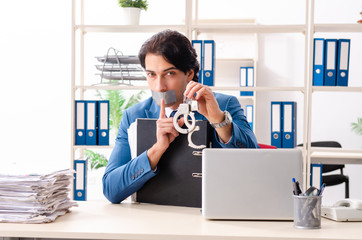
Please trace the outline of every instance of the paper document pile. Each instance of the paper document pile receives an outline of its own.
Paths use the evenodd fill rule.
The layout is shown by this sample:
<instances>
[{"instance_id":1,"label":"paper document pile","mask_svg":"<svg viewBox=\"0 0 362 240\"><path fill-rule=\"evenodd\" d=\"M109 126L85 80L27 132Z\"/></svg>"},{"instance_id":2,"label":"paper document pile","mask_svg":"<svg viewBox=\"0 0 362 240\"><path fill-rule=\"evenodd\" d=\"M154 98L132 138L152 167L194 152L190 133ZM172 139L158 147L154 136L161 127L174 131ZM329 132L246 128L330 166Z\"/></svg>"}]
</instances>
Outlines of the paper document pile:
<instances>
[{"instance_id":1,"label":"paper document pile","mask_svg":"<svg viewBox=\"0 0 362 240\"><path fill-rule=\"evenodd\" d=\"M0 174L0 222L27 223L45 223L54 221L59 216L63 215L68 212L70 207L77 206L76 202L70 200L69 196L70 185L74 177L73 176L74 171L68 169L54 172L49 174L41 175L8 175Z\"/></svg>"}]
</instances>

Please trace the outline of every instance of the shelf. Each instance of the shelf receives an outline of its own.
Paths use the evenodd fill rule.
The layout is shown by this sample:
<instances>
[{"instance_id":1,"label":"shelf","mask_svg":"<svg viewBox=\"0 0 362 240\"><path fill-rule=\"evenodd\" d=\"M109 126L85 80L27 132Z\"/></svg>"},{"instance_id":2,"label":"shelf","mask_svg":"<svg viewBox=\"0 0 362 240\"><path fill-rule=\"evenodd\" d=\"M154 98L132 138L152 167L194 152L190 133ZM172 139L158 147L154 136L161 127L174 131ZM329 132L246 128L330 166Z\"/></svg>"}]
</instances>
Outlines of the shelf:
<instances>
[{"instance_id":1,"label":"shelf","mask_svg":"<svg viewBox=\"0 0 362 240\"><path fill-rule=\"evenodd\" d=\"M273 91L298 91L303 92L305 91L304 87L243 87L223 86L211 86L213 87L209 87L214 91L258 91L262 92ZM90 90L149 90L149 86L141 86L119 85L99 85L83 86L77 85L73 88L77 89Z\"/></svg>"},{"instance_id":2,"label":"shelf","mask_svg":"<svg viewBox=\"0 0 362 240\"><path fill-rule=\"evenodd\" d=\"M80 30L84 32L106 32L104 33L111 32L115 33L132 32L149 32L153 33L154 32L158 32L162 31L166 29L171 29L176 30L181 32L185 32L187 30L186 29L185 25L75 25L75 30Z\"/></svg>"},{"instance_id":3,"label":"shelf","mask_svg":"<svg viewBox=\"0 0 362 240\"><path fill-rule=\"evenodd\" d=\"M311 162L313 163L334 164L361 164L362 162L362 149L354 149L332 148L312 148L311 151Z\"/></svg>"},{"instance_id":4,"label":"shelf","mask_svg":"<svg viewBox=\"0 0 362 240\"><path fill-rule=\"evenodd\" d=\"M355 32L362 32L362 24L357 24L358 23L354 24L315 24L315 28L314 26L315 32Z\"/></svg>"},{"instance_id":5,"label":"shelf","mask_svg":"<svg viewBox=\"0 0 362 240\"><path fill-rule=\"evenodd\" d=\"M273 91L297 91L304 92L306 88L302 87L235 87L229 86L231 87L225 86L226 87L213 86L215 87L210 87L212 90L217 91L217 90L222 91L258 91L262 92Z\"/></svg>"},{"instance_id":6,"label":"shelf","mask_svg":"<svg viewBox=\"0 0 362 240\"><path fill-rule=\"evenodd\" d=\"M192 28L193 31L205 33L306 33L306 25L269 25L247 24L238 24L220 25L214 24L212 25L193 25Z\"/></svg>"},{"instance_id":7,"label":"shelf","mask_svg":"<svg viewBox=\"0 0 362 240\"><path fill-rule=\"evenodd\" d=\"M193 31L209 33L213 32L222 33L229 33L227 32L236 33L234 32L243 33L304 33L306 30L305 25L266 25L244 24L234 24L224 25L213 24L209 25L194 25L190 27ZM183 32L187 31L185 25L75 25L75 30L81 30L84 32L157 32L161 31L165 29L171 29Z\"/></svg>"},{"instance_id":8,"label":"shelf","mask_svg":"<svg viewBox=\"0 0 362 240\"><path fill-rule=\"evenodd\" d=\"M73 150L77 150L77 149L81 150L88 149L113 149L114 147L114 145L74 145L73 148Z\"/></svg>"},{"instance_id":9,"label":"shelf","mask_svg":"<svg viewBox=\"0 0 362 240\"><path fill-rule=\"evenodd\" d=\"M312 88L312 92L362 92L362 87L350 87L326 86L313 86Z\"/></svg>"},{"instance_id":10,"label":"shelf","mask_svg":"<svg viewBox=\"0 0 362 240\"><path fill-rule=\"evenodd\" d=\"M216 58L216 62L248 62L253 63L257 60L250 58Z\"/></svg>"},{"instance_id":11,"label":"shelf","mask_svg":"<svg viewBox=\"0 0 362 240\"><path fill-rule=\"evenodd\" d=\"M76 90L78 89L89 90L147 90L150 88L147 86L140 86L122 85L117 85L113 84L115 85L99 85L83 86L77 85L73 88Z\"/></svg>"}]
</instances>

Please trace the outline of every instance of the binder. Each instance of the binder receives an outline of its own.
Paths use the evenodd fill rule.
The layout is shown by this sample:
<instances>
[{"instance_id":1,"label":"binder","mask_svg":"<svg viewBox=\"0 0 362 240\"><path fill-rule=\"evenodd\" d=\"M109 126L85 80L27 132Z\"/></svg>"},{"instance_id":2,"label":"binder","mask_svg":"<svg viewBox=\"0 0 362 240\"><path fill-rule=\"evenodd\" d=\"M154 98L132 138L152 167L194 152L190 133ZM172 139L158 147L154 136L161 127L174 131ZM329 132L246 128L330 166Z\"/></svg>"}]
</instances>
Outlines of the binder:
<instances>
[{"instance_id":1,"label":"binder","mask_svg":"<svg viewBox=\"0 0 362 240\"><path fill-rule=\"evenodd\" d=\"M253 87L254 85L254 67L240 67L240 87ZM240 91L240 96L253 96L253 91Z\"/></svg>"},{"instance_id":2,"label":"binder","mask_svg":"<svg viewBox=\"0 0 362 240\"><path fill-rule=\"evenodd\" d=\"M75 145L85 145L86 143L86 129L85 131L86 125L86 106L85 101L81 100L76 100L75 103Z\"/></svg>"},{"instance_id":3,"label":"binder","mask_svg":"<svg viewBox=\"0 0 362 240\"><path fill-rule=\"evenodd\" d=\"M214 40L204 40L203 43L203 51L204 57L202 61L203 63L203 76L202 81L203 85L212 86L214 86L214 81L215 55L215 44Z\"/></svg>"},{"instance_id":4,"label":"binder","mask_svg":"<svg viewBox=\"0 0 362 240\"><path fill-rule=\"evenodd\" d=\"M311 164L311 177L310 182L312 187L313 186L319 189L321 189L320 188L322 184L322 168L323 168L322 164Z\"/></svg>"},{"instance_id":5,"label":"binder","mask_svg":"<svg viewBox=\"0 0 362 240\"><path fill-rule=\"evenodd\" d=\"M339 39L338 42L338 52L337 71L337 86L348 86L348 80L349 66L350 46L350 39Z\"/></svg>"},{"instance_id":6,"label":"binder","mask_svg":"<svg viewBox=\"0 0 362 240\"><path fill-rule=\"evenodd\" d=\"M247 85L247 67L240 67L240 72L239 79L240 87L246 87ZM247 96L247 91L240 91L240 96Z\"/></svg>"},{"instance_id":7,"label":"binder","mask_svg":"<svg viewBox=\"0 0 362 240\"><path fill-rule=\"evenodd\" d=\"M324 55L325 39L323 38L315 38L314 40L313 69L313 86L323 86L324 84Z\"/></svg>"},{"instance_id":8,"label":"binder","mask_svg":"<svg viewBox=\"0 0 362 240\"><path fill-rule=\"evenodd\" d=\"M278 148L282 148L282 115L282 102L271 102L271 145L276 147Z\"/></svg>"},{"instance_id":9,"label":"binder","mask_svg":"<svg viewBox=\"0 0 362 240\"><path fill-rule=\"evenodd\" d=\"M283 135L282 142L282 148L292 148L296 147L296 124L297 106L296 102L282 102L283 111L283 124L282 137Z\"/></svg>"},{"instance_id":10,"label":"binder","mask_svg":"<svg viewBox=\"0 0 362 240\"><path fill-rule=\"evenodd\" d=\"M74 178L74 183L73 185L74 189L73 194L74 192L74 200L81 201L86 201L87 199L87 160L74 160L74 171L75 169Z\"/></svg>"},{"instance_id":11,"label":"binder","mask_svg":"<svg viewBox=\"0 0 362 240\"><path fill-rule=\"evenodd\" d=\"M198 82L201 83L202 83L203 71L203 41L201 40L192 40L192 45L194 48L196 52L197 56L197 60L199 63L200 68L198 74L199 78Z\"/></svg>"},{"instance_id":12,"label":"binder","mask_svg":"<svg viewBox=\"0 0 362 240\"><path fill-rule=\"evenodd\" d=\"M201 179L202 167L202 149L195 149L188 146L188 134L180 134L170 145L159 161L158 168L158 174L147 182L136 194L136 201L140 202L167 205L193 207L201 207L202 184ZM137 133L137 155L150 148L156 141L156 123L157 119L137 119L136 125ZM211 145L211 128L207 121L200 120L196 121L196 125L201 129L192 133L192 141L197 145L203 144L207 146Z\"/></svg>"},{"instance_id":13,"label":"binder","mask_svg":"<svg viewBox=\"0 0 362 240\"><path fill-rule=\"evenodd\" d=\"M326 39L325 42L325 68L324 85L327 86L336 86L336 72L337 52L337 39Z\"/></svg>"},{"instance_id":14,"label":"binder","mask_svg":"<svg viewBox=\"0 0 362 240\"><path fill-rule=\"evenodd\" d=\"M252 130L253 130L253 105L246 105L246 118Z\"/></svg>"},{"instance_id":15,"label":"binder","mask_svg":"<svg viewBox=\"0 0 362 240\"><path fill-rule=\"evenodd\" d=\"M97 101L85 101L86 105L86 145L97 145Z\"/></svg>"},{"instance_id":16,"label":"binder","mask_svg":"<svg viewBox=\"0 0 362 240\"><path fill-rule=\"evenodd\" d=\"M247 67L247 86L249 87L253 87L254 85L254 67ZM247 94L247 96L253 96L254 94L254 92L252 91L248 91Z\"/></svg>"},{"instance_id":17,"label":"binder","mask_svg":"<svg viewBox=\"0 0 362 240\"><path fill-rule=\"evenodd\" d=\"M109 101L107 100L97 101L98 105L98 145L109 145Z\"/></svg>"}]
</instances>

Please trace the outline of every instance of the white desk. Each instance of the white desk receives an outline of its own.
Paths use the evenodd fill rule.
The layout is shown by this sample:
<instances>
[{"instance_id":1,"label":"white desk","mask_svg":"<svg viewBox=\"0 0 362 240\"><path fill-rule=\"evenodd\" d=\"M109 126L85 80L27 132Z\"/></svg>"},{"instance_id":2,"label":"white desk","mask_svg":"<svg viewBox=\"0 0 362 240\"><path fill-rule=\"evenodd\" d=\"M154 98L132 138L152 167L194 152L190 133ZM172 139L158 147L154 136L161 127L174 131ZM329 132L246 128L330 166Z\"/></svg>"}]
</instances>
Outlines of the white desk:
<instances>
[{"instance_id":1,"label":"white desk","mask_svg":"<svg viewBox=\"0 0 362 240\"><path fill-rule=\"evenodd\" d=\"M362 164L362 150L352 150L337 148L319 148L313 147L315 148L312 148L311 158L311 162L313 163L334 164Z\"/></svg>"},{"instance_id":2,"label":"white desk","mask_svg":"<svg viewBox=\"0 0 362 240\"><path fill-rule=\"evenodd\" d=\"M362 239L362 222L356 223L340 223L322 218L322 229L312 230L294 229L292 221L212 221L204 219L197 208L192 208L161 206L146 204L117 204L113 205L105 201L80 202L80 207L72 208L72 212L58 218L55 222L46 224L18 224L0 223L0 236L5 237L59 238L106 239L155 239L159 240L204 239L282 239Z\"/></svg>"}]
</instances>

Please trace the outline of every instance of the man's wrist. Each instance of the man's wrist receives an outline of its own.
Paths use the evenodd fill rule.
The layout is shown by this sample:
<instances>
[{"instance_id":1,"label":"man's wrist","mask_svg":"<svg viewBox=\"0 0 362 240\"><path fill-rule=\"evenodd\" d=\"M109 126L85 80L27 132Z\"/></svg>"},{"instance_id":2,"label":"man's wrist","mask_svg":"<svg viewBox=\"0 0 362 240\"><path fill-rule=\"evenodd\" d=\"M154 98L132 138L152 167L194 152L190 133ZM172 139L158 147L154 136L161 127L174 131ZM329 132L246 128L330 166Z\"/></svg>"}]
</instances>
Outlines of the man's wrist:
<instances>
[{"instance_id":1,"label":"man's wrist","mask_svg":"<svg viewBox=\"0 0 362 240\"><path fill-rule=\"evenodd\" d=\"M152 147L148 149L147 154L147 156L149 160L150 165L152 170L156 170L155 169L161 157L165 151L166 150L160 149L156 142Z\"/></svg>"},{"instance_id":2,"label":"man's wrist","mask_svg":"<svg viewBox=\"0 0 362 240\"><path fill-rule=\"evenodd\" d=\"M223 121L224 121L225 117L225 116L224 112L220 110L218 114L217 115L213 117L208 119L210 123L219 123Z\"/></svg>"},{"instance_id":3,"label":"man's wrist","mask_svg":"<svg viewBox=\"0 0 362 240\"><path fill-rule=\"evenodd\" d=\"M210 122L210 125L214 128L220 128L230 125L232 123L232 119L231 115L228 111L224 111L223 113L224 119L219 122Z\"/></svg>"}]
</instances>

